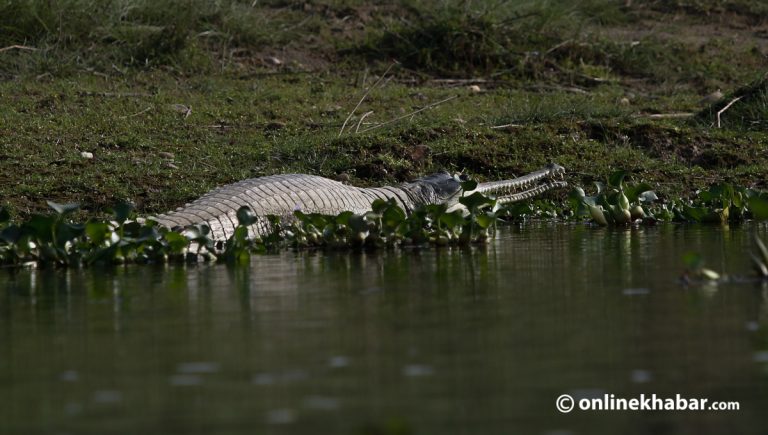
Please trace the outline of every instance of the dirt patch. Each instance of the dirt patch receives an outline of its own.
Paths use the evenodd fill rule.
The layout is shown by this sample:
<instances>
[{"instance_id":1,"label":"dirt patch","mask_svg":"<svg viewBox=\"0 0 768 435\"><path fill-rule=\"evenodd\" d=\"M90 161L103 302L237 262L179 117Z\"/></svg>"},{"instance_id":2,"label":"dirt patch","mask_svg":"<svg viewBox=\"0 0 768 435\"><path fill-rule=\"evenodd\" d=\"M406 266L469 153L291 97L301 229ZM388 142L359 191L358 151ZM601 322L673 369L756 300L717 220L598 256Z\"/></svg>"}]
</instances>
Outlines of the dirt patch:
<instances>
[{"instance_id":1,"label":"dirt patch","mask_svg":"<svg viewBox=\"0 0 768 435\"><path fill-rule=\"evenodd\" d=\"M684 128L662 126L650 124L640 124L627 126L584 123L582 127L584 132L589 138L603 143L624 144L640 148L650 156L656 158L667 161L676 159L708 169L726 168L749 164L749 158L740 148L738 143L714 139L705 134L693 133Z\"/></svg>"},{"instance_id":2,"label":"dirt patch","mask_svg":"<svg viewBox=\"0 0 768 435\"><path fill-rule=\"evenodd\" d=\"M630 144L637 147L644 149L650 156L660 158L668 158L675 156L687 161L692 161L698 158L701 153L700 146L696 143L688 138L677 129L661 127L648 124L632 126L621 130L621 134L628 138Z\"/></svg>"}]
</instances>

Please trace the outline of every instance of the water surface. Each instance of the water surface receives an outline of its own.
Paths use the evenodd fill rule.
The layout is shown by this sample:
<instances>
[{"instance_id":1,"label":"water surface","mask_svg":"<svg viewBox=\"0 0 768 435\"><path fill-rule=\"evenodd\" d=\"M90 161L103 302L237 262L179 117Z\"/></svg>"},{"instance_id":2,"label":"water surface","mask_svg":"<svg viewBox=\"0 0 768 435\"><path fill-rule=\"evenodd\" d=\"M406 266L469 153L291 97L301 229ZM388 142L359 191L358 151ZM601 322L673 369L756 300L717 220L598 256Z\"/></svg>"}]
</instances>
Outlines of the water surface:
<instances>
[{"instance_id":1,"label":"water surface","mask_svg":"<svg viewBox=\"0 0 768 435\"><path fill-rule=\"evenodd\" d=\"M544 224L502 228L497 239L485 246L468 249L408 249L381 252L297 253L255 257L249 267L201 266L137 266L109 269L0 271L0 434L194 433L391 434L764 433L768 400L768 289L759 283L681 286L682 255L690 250L704 254L711 269L747 274L753 227L664 226L626 230L605 230L576 225ZM741 402L739 412L557 412L554 399L565 392L578 398L607 394L628 397L651 393Z\"/></svg>"}]
</instances>

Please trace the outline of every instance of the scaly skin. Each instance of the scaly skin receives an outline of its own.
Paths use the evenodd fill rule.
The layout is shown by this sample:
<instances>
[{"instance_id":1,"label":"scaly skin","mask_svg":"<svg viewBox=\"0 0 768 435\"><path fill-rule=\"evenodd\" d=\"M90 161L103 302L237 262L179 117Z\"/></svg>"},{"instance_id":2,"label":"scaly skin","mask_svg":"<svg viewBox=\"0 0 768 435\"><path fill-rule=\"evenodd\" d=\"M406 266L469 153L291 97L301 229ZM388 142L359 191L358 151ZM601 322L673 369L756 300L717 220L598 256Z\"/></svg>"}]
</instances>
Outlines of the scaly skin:
<instances>
[{"instance_id":1,"label":"scaly skin","mask_svg":"<svg viewBox=\"0 0 768 435\"><path fill-rule=\"evenodd\" d=\"M395 187L360 188L343 184L323 177L301 174L285 174L249 179L216 188L198 199L174 211L151 218L163 226L171 228L200 224L207 224L211 230L210 237L215 240L225 240L233 234L238 222L236 215L238 208L248 205L258 218L256 223L249 228L251 234L266 235L271 227L265 216L272 215L289 218L295 210L311 213L335 215L345 211L361 214L369 211L373 201L377 199L392 199L408 213L420 205L435 203L445 203L450 207L458 207L458 199L462 193L459 181L448 174L437 174ZM494 196L503 203L525 200L551 189L564 186L565 182L553 180L564 173L564 169L556 165L551 165L546 168L515 179L479 184L475 191Z\"/></svg>"}]
</instances>

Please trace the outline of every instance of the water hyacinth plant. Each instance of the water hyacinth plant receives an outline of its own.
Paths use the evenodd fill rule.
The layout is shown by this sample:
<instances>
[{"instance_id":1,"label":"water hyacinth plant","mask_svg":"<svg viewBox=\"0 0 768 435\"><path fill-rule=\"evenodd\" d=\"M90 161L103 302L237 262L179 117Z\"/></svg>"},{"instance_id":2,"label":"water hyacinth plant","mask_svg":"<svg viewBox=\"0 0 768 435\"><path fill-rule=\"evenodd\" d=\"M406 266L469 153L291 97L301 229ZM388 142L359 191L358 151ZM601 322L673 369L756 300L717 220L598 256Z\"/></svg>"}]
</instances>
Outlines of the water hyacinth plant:
<instances>
[{"instance_id":1,"label":"water hyacinth plant","mask_svg":"<svg viewBox=\"0 0 768 435\"><path fill-rule=\"evenodd\" d=\"M693 279L715 281L720 279L721 275L717 272L704 266L705 265L703 256L698 253L690 252L683 256L683 261L686 266L686 271L682 278L685 280L689 280Z\"/></svg>"},{"instance_id":2,"label":"water hyacinth plant","mask_svg":"<svg viewBox=\"0 0 768 435\"><path fill-rule=\"evenodd\" d=\"M215 241L210 238L210 229L205 225L190 225L177 232L158 226L151 220L141 222L128 219L132 208L125 203L114 206L111 221L90 219L83 223L72 222L70 215L79 208L76 204L48 203L54 213L49 215L35 215L21 224L12 223L8 211L0 208L0 264L13 266L28 265L49 265L74 267L102 264L219 261L233 263L247 262L252 254L274 252L284 248L377 248L407 245L465 245L484 242L493 235L500 210L495 200L476 192L459 200L465 209L449 211L445 205L430 205L416 209L409 215L393 201L375 201L370 212L361 215L345 212L332 216L294 212L294 219L282 219L276 216L267 216L272 231L259 237L249 233L249 228L258 218L247 206L237 211L238 225L232 237L225 241ZM475 181L465 181L461 186L467 191L476 188Z\"/></svg>"},{"instance_id":3,"label":"water hyacinth plant","mask_svg":"<svg viewBox=\"0 0 768 435\"><path fill-rule=\"evenodd\" d=\"M570 201L573 208L576 212L576 216L589 216L598 224L602 226L615 225L626 225L634 221L643 219L651 221L655 218L646 211L649 205L659 197L651 190L651 186L645 183L629 186L625 186L624 181L627 171L617 171L610 176L606 183L594 182L597 192L595 196L587 196L584 190L578 186L571 192Z\"/></svg>"},{"instance_id":4,"label":"water hyacinth plant","mask_svg":"<svg viewBox=\"0 0 768 435\"><path fill-rule=\"evenodd\" d=\"M649 184L643 183L628 186L624 182L627 174L624 170L612 173L607 183L595 182L597 192L595 196L588 196L581 187L575 188L570 195L570 202L577 216L588 216L597 224L603 226L624 225L634 222L653 223L658 221L677 222L712 223L740 222L751 219L758 220L768 220L768 193L744 187L738 187L728 184L716 184L705 190L699 191L693 199L677 199L661 204L658 197Z\"/></svg>"},{"instance_id":5,"label":"water hyacinth plant","mask_svg":"<svg viewBox=\"0 0 768 435\"><path fill-rule=\"evenodd\" d=\"M733 277L721 274L705 266L704 258L701 254L694 252L689 252L683 256L683 262L687 268L682 277L683 283L697 282L709 282L714 283L726 281L735 282L754 282L754 276L750 277ZM762 281L768 280L768 248L763 240L756 233L753 237L755 247L757 252L749 252L753 263L754 271L758 279Z\"/></svg>"},{"instance_id":6,"label":"water hyacinth plant","mask_svg":"<svg viewBox=\"0 0 768 435\"><path fill-rule=\"evenodd\" d=\"M768 219L768 193L742 187L735 187L729 184L716 184L706 190L698 192L697 197L689 201L678 200L673 202L666 208L667 212L664 216L665 220L711 223L739 222L747 219L764 220Z\"/></svg>"}]
</instances>

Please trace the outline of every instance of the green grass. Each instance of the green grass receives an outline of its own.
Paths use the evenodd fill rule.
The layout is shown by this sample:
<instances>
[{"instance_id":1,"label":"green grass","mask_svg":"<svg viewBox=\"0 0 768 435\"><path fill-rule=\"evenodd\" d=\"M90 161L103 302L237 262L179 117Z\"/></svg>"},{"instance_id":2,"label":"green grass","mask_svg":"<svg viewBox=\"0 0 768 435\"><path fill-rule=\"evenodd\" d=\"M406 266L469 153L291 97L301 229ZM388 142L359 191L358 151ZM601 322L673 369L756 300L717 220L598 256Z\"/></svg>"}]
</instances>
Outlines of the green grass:
<instances>
[{"instance_id":1,"label":"green grass","mask_svg":"<svg viewBox=\"0 0 768 435\"><path fill-rule=\"evenodd\" d=\"M0 201L21 217L46 209L45 200L81 202L86 211L97 211L120 200L132 200L143 215L175 208L223 182L283 172L302 172L345 178L362 185L395 183L441 169L467 171L480 180L509 177L554 161L567 167L573 184L587 184L623 167L650 184L663 196L681 196L718 181L765 188L768 138L764 128L764 96L730 108L722 130L713 128L709 119L648 119L647 114L702 111L701 97L719 88L729 95L768 71L768 46L750 29L717 26L718 20L754 20L761 3L748 0L723 2L729 6L702 14L684 2L635 1L629 9L620 1L474 3L451 0L370 5L359 1L273 2L184 0L94 2L79 0L56 2L8 0L0 3L0 48L21 45L0 52ZM362 115L361 130L455 95L459 98L363 134L353 133ZM339 137L342 124L365 92L394 61L398 61L382 85L372 90ZM653 22L668 30L653 32ZM748 116L750 123L730 122ZM192 108L187 117L179 105Z\"/></svg>"}]
</instances>

